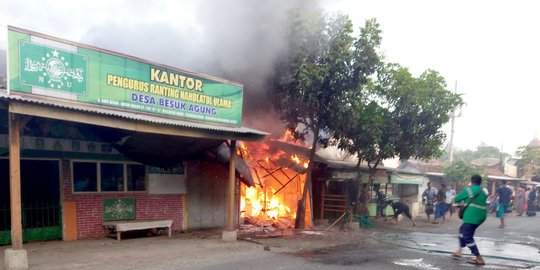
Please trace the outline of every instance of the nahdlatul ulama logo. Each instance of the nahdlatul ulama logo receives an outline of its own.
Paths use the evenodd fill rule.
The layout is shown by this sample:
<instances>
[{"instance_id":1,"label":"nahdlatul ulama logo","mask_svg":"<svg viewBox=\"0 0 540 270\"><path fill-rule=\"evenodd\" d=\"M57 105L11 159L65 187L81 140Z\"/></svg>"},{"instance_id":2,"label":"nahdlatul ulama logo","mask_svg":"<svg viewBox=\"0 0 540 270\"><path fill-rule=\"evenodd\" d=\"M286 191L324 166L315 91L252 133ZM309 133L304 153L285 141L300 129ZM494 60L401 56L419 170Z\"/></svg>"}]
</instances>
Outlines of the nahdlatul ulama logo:
<instances>
[{"instance_id":1,"label":"nahdlatul ulama logo","mask_svg":"<svg viewBox=\"0 0 540 270\"><path fill-rule=\"evenodd\" d=\"M27 42L20 42L20 80L21 84L26 85L40 87L56 91L68 92L83 95L87 94L87 56L68 51Z\"/></svg>"}]
</instances>

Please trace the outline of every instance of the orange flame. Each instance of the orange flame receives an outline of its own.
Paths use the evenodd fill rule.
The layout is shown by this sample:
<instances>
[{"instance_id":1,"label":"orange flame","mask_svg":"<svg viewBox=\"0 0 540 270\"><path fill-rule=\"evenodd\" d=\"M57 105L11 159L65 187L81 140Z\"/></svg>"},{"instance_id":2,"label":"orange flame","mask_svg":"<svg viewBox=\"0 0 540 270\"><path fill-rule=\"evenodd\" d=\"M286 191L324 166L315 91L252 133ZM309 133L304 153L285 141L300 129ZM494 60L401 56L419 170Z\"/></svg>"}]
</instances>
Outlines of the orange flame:
<instances>
[{"instance_id":1,"label":"orange flame","mask_svg":"<svg viewBox=\"0 0 540 270\"><path fill-rule=\"evenodd\" d=\"M245 187L245 196L242 196L241 200L242 218L247 216L265 220L270 219L276 221L283 217L286 218L295 218L296 214L276 196L273 195L275 191L273 187L265 193L264 191L253 187Z\"/></svg>"},{"instance_id":2,"label":"orange flame","mask_svg":"<svg viewBox=\"0 0 540 270\"><path fill-rule=\"evenodd\" d=\"M294 155L291 155L291 160L292 160L298 164L302 164L304 168L308 168L309 162L310 161L302 161L296 154L292 154Z\"/></svg>"},{"instance_id":3,"label":"orange flame","mask_svg":"<svg viewBox=\"0 0 540 270\"><path fill-rule=\"evenodd\" d=\"M238 155L244 157L248 155L248 149L246 144L242 142L241 141L236 149L237 156Z\"/></svg>"},{"instance_id":4,"label":"orange flame","mask_svg":"<svg viewBox=\"0 0 540 270\"><path fill-rule=\"evenodd\" d=\"M300 174L293 168L277 164L288 164L282 161L289 159L300 166L307 168L309 163L297 155L291 155L279 149L272 148L272 144L266 143L249 143L239 145L239 151L242 152L243 158L249 163L253 176L257 178L255 181L258 185L250 187L241 184L241 216L245 223L260 226L272 226L280 228L293 228L296 217L296 209L298 200L301 198L304 183L306 178L305 174ZM286 142L301 145L299 141L294 141L291 131L286 131L280 140ZM306 214L306 224L308 224L309 219Z\"/></svg>"}]
</instances>

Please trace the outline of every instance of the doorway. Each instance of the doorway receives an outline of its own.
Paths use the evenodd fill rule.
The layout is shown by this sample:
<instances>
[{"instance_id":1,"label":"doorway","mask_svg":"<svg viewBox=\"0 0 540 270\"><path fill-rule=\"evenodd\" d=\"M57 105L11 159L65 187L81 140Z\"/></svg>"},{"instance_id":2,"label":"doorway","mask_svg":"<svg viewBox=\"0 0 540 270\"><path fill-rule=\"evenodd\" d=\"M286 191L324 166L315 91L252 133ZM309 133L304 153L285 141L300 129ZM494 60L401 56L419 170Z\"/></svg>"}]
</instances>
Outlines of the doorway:
<instances>
[{"instance_id":1,"label":"doorway","mask_svg":"<svg viewBox=\"0 0 540 270\"><path fill-rule=\"evenodd\" d=\"M42 240L62 239L62 226L60 200L60 182L59 161L55 160L21 160L21 192L22 214L23 240L24 242ZM0 245L11 244L10 190L9 189L9 159L0 159Z\"/></svg>"}]
</instances>

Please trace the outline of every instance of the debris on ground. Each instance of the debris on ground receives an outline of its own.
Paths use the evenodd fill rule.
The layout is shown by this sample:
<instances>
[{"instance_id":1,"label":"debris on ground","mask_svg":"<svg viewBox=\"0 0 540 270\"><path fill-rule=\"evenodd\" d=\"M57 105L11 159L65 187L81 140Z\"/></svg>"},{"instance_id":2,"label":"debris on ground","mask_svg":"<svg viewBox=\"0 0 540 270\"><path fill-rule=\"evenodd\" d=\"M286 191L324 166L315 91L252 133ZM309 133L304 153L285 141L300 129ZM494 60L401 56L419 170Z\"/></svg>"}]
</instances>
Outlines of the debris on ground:
<instances>
[{"instance_id":1,"label":"debris on ground","mask_svg":"<svg viewBox=\"0 0 540 270\"><path fill-rule=\"evenodd\" d=\"M318 231L301 231L302 234L311 235L324 235L324 232Z\"/></svg>"}]
</instances>

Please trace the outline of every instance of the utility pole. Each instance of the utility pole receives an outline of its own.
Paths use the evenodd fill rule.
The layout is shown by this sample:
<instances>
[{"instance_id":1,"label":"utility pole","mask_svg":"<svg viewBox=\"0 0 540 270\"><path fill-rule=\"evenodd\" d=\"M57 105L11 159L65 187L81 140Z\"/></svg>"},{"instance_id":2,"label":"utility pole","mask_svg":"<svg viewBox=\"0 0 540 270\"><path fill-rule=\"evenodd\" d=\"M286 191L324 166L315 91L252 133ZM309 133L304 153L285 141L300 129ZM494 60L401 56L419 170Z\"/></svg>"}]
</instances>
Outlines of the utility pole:
<instances>
[{"instance_id":1,"label":"utility pole","mask_svg":"<svg viewBox=\"0 0 540 270\"><path fill-rule=\"evenodd\" d=\"M503 142L501 142L500 152L499 163L500 170L504 173L505 173L504 168L505 167L503 161Z\"/></svg>"},{"instance_id":2,"label":"utility pole","mask_svg":"<svg viewBox=\"0 0 540 270\"><path fill-rule=\"evenodd\" d=\"M451 164L453 162L454 150L453 144L454 134L454 126L456 114L456 112L455 107L452 112L451 121L451 129L449 147L450 147L449 160ZM457 79L455 82L455 86L454 93L457 93Z\"/></svg>"}]
</instances>

